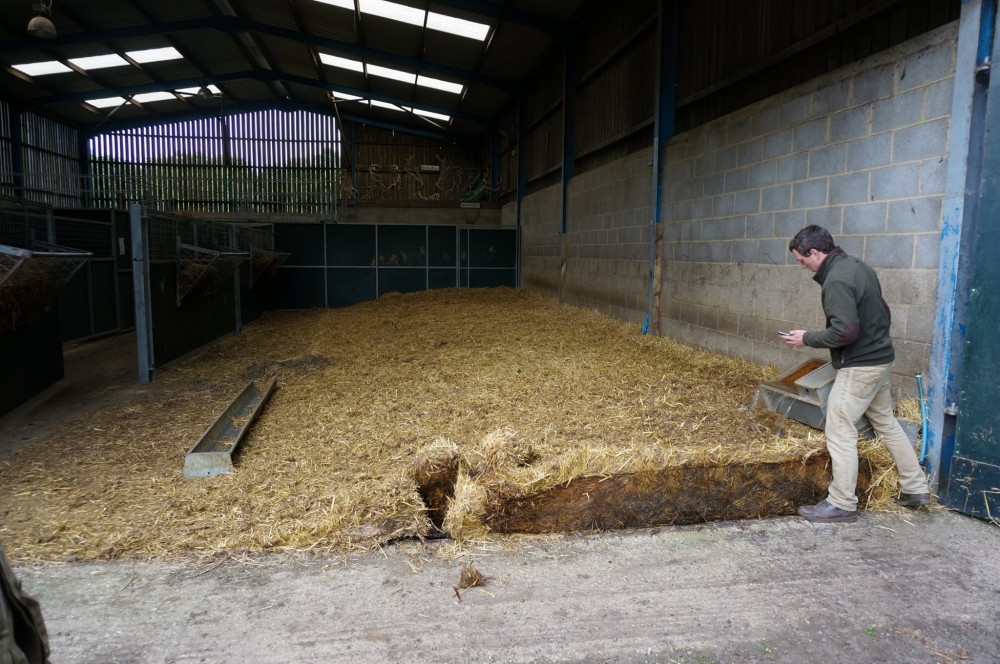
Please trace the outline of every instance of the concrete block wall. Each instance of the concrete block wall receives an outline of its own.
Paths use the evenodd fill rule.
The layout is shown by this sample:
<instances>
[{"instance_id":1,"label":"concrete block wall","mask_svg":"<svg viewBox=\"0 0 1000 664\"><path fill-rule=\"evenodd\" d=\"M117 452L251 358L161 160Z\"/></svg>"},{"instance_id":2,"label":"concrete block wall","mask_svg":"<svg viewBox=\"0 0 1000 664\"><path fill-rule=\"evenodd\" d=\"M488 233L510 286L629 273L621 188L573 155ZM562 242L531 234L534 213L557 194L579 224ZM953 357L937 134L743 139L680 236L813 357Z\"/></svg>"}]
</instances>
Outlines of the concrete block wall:
<instances>
[{"instance_id":1,"label":"concrete block wall","mask_svg":"<svg viewBox=\"0 0 1000 664\"><path fill-rule=\"evenodd\" d=\"M521 287L553 297L560 297L560 274L562 266L561 207L561 192L559 186L553 186L527 196L522 200L521 219Z\"/></svg>"},{"instance_id":2,"label":"concrete block wall","mask_svg":"<svg viewBox=\"0 0 1000 664\"><path fill-rule=\"evenodd\" d=\"M567 230L561 233L561 198L559 185L524 197L521 218L521 287L556 297L565 303L599 310L629 322L642 323L647 312L649 279L649 245L652 174L651 149L637 152L598 169L573 177L567 189Z\"/></svg>"},{"instance_id":3,"label":"concrete block wall","mask_svg":"<svg viewBox=\"0 0 1000 664\"><path fill-rule=\"evenodd\" d=\"M908 394L915 390L914 371L927 371L932 338L943 197L958 26L953 23L899 46L843 68L672 139L666 148L663 217L665 225L661 331L669 336L731 355L787 368L812 356L827 357L825 351L791 351L774 336L777 329L821 329L825 323L813 274L800 268L787 250L788 241L800 228L813 223L825 226L848 253L862 258L877 270L893 314L892 334L897 348L896 388Z\"/></svg>"},{"instance_id":4,"label":"concrete block wall","mask_svg":"<svg viewBox=\"0 0 1000 664\"><path fill-rule=\"evenodd\" d=\"M650 213L652 202L652 149L637 152L603 167L575 177L568 186L566 269L563 297L566 303L592 308L629 322L643 323L648 307L650 232Z\"/></svg>"}]
</instances>

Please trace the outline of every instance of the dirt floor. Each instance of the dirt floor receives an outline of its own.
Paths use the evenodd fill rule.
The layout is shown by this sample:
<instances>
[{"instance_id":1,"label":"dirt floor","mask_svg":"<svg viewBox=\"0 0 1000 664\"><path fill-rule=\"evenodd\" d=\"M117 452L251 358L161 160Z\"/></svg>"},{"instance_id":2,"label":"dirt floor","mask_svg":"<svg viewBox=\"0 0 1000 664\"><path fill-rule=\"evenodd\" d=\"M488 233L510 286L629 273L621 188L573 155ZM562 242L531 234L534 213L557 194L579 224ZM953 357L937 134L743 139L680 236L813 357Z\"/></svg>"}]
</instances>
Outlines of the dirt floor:
<instances>
[{"instance_id":1,"label":"dirt floor","mask_svg":"<svg viewBox=\"0 0 1000 664\"><path fill-rule=\"evenodd\" d=\"M235 553L167 561L81 562L15 566L24 585L41 603L56 663L425 661L568 662L1000 662L1000 527L939 508L931 511L865 514L854 524L817 526L793 517L585 534L495 537L476 543L404 540L374 553L347 557ZM128 336L69 347L66 379L0 420L0 454L41 437L60 417L75 416L122 398L154 393L160 385L138 386ZM485 585L462 588L471 569ZM88 370L95 362L107 372Z\"/></svg>"}]
</instances>

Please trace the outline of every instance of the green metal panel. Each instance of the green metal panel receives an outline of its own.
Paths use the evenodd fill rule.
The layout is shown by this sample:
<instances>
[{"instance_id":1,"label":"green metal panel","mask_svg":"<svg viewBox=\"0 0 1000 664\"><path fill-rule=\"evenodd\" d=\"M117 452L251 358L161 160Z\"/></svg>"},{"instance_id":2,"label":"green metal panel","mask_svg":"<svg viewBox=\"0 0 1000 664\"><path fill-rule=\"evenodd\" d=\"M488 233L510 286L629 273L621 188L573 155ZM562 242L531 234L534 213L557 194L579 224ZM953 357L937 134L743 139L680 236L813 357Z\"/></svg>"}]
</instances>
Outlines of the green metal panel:
<instances>
[{"instance_id":1,"label":"green metal panel","mask_svg":"<svg viewBox=\"0 0 1000 664\"><path fill-rule=\"evenodd\" d=\"M421 225L380 225L377 232L378 254L378 266L424 267L428 265L427 257L427 226Z\"/></svg>"},{"instance_id":2,"label":"green metal panel","mask_svg":"<svg viewBox=\"0 0 1000 664\"><path fill-rule=\"evenodd\" d=\"M59 329L59 319L57 307L50 307L41 315L10 332L0 334L0 365L3 369L0 375L0 417L63 378L64 373L62 346Z\"/></svg>"},{"instance_id":3,"label":"green metal panel","mask_svg":"<svg viewBox=\"0 0 1000 664\"><path fill-rule=\"evenodd\" d=\"M423 291L428 289L427 282L427 270L418 268L384 267L378 269L378 296L391 292L398 292L402 293Z\"/></svg>"},{"instance_id":4,"label":"green metal panel","mask_svg":"<svg viewBox=\"0 0 1000 664\"><path fill-rule=\"evenodd\" d=\"M470 228L451 225L446 226L393 224L311 224L290 223L275 225L275 246L277 250L291 252L292 256L280 269L279 308L288 309L321 306L340 307L374 299L388 292L415 292L434 288L517 286L517 228Z\"/></svg>"},{"instance_id":5,"label":"green metal panel","mask_svg":"<svg viewBox=\"0 0 1000 664\"><path fill-rule=\"evenodd\" d=\"M327 269L327 307L343 307L376 299L377 295L376 278L376 268L370 267L332 267Z\"/></svg>"},{"instance_id":6,"label":"green metal panel","mask_svg":"<svg viewBox=\"0 0 1000 664\"><path fill-rule=\"evenodd\" d=\"M287 266L283 265L280 269L278 279L279 284L278 307L282 309L300 309L326 306L324 271L320 268Z\"/></svg>"},{"instance_id":7,"label":"green metal panel","mask_svg":"<svg viewBox=\"0 0 1000 664\"><path fill-rule=\"evenodd\" d=\"M432 267L449 267L454 268L456 264L457 244L457 227L449 226L431 226L428 230L428 264ZM450 285L454 286L454 274Z\"/></svg>"},{"instance_id":8,"label":"green metal panel","mask_svg":"<svg viewBox=\"0 0 1000 664\"><path fill-rule=\"evenodd\" d=\"M376 252L376 226L367 224L363 225L347 224L335 224L326 226L327 234L327 266L337 266L374 267Z\"/></svg>"},{"instance_id":9,"label":"green metal panel","mask_svg":"<svg viewBox=\"0 0 1000 664\"><path fill-rule=\"evenodd\" d=\"M276 249L291 253L282 267L301 266L323 266L325 262L324 251L324 225L316 224L290 223L286 224L275 224L274 231L274 240Z\"/></svg>"}]
</instances>

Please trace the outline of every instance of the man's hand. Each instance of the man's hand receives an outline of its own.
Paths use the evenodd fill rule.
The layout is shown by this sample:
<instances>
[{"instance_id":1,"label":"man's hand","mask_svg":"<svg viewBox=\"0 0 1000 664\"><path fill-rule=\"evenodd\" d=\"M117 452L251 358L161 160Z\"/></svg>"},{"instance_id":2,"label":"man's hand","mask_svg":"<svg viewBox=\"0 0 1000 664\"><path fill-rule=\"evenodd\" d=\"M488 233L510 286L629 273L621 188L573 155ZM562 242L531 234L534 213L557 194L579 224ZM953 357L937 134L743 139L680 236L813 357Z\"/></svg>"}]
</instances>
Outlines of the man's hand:
<instances>
[{"instance_id":1,"label":"man's hand","mask_svg":"<svg viewBox=\"0 0 1000 664\"><path fill-rule=\"evenodd\" d=\"M781 336L781 339L787 344L793 347L800 348L805 346L803 339L803 337L806 332L805 330L791 330L786 334Z\"/></svg>"}]
</instances>

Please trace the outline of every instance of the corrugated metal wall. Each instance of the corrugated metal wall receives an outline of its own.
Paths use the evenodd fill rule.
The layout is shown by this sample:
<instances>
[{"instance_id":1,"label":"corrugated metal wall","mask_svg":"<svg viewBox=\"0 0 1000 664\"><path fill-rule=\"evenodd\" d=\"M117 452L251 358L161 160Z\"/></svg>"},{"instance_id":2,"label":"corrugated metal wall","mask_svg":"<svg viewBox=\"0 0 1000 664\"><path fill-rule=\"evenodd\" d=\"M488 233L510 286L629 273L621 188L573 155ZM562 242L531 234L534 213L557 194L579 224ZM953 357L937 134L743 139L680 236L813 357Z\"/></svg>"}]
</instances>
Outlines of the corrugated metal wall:
<instances>
[{"instance_id":1,"label":"corrugated metal wall","mask_svg":"<svg viewBox=\"0 0 1000 664\"><path fill-rule=\"evenodd\" d=\"M904 2L881 0L689 0L679 4L678 62L677 67L677 128L681 131L700 125L842 66L891 47L958 18L961 4L960 0L908 0Z\"/></svg>"},{"instance_id":2,"label":"corrugated metal wall","mask_svg":"<svg viewBox=\"0 0 1000 664\"><path fill-rule=\"evenodd\" d=\"M488 180L488 171L480 164L475 163L475 153L470 148L364 124L350 124L348 128L353 145L349 152L353 182L344 181L345 192L358 201L449 201L478 200L491 194L482 188L485 176Z\"/></svg>"},{"instance_id":3,"label":"corrugated metal wall","mask_svg":"<svg viewBox=\"0 0 1000 664\"><path fill-rule=\"evenodd\" d=\"M834 69L873 54L958 18L960 0L731 0L687 0L677 4L676 131L686 131ZM581 173L651 146L656 83L658 0L638 0L626 3L589 2L580 10L573 35L567 42L576 76L572 86L574 93L574 173ZM558 182L563 156L564 51L562 45L545 58L520 99L521 149L525 151L527 194ZM505 201L511 200L516 182L516 176L505 179ZM515 116L509 131L517 134Z\"/></svg>"},{"instance_id":4,"label":"corrugated metal wall","mask_svg":"<svg viewBox=\"0 0 1000 664\"><path fill-rule=\"evenodd\" d=\"M7 103L0 103L0 193L10 196L23 196L26 200L53 205L78 205L80 201L78 182L80 171L78 136L76 130L33 113L16 113ZM20 139L21 172L15 173L15 152L18 148L15 137L19 133Z\"/></svg>"}]
</instances>

